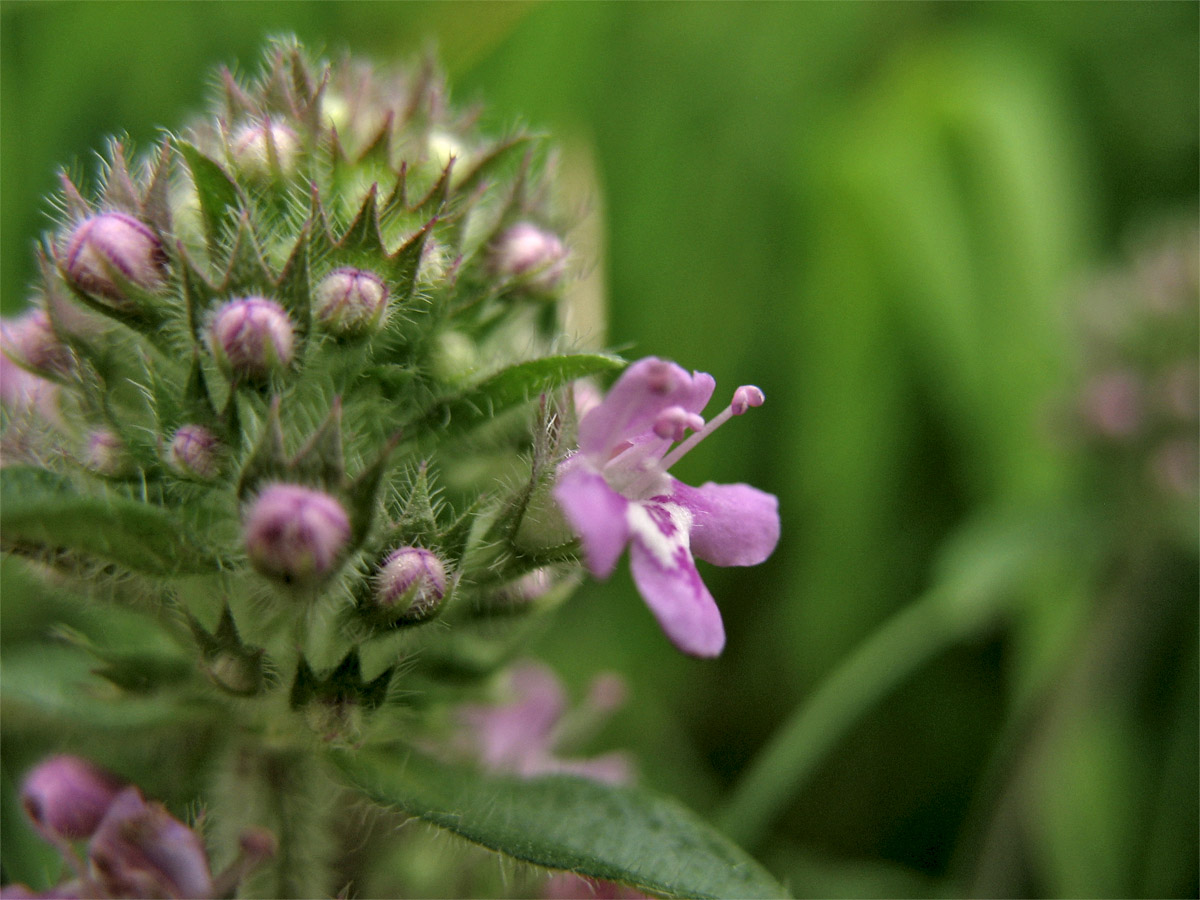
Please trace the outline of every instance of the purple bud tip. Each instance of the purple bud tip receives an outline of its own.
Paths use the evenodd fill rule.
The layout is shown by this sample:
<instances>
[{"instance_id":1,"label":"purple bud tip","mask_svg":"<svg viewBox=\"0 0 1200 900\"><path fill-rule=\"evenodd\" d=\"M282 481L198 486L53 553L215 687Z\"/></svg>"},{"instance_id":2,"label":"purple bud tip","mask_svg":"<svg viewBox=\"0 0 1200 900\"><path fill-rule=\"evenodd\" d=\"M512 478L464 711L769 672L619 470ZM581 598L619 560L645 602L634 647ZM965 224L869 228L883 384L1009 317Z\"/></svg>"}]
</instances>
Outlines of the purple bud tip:
<instances>
[{"instance_id":1,"label":"purple bud tip","mask_svg":"<svg viewBox=\"0 0 1200 900\"><path fill-rule=\"evenodd\" d=\"M376 577L376 596L379 603L386 607L394 607L403 602L406 596L410 598L406 612L410 616L423 617L436 609L446 592L446 574L444 566L438 557L428 550L417 547L404 547L395 550L389 554Z\"/></svg>"},{"instance_id":2,"label":"purple bud tip","mask_svg":"<svg viewBox=\"0 0 1200 900\"><path fill-rule=\"evenodd\" d=\"M336 499L323 492L293 484L274 484L266 487L249 508L245 519L244 534L245 546L251 563L260 573L290 583L320 580L331 573L339 562L351 539L351 527L347 513Z\"/></svg>"},{"instance_id":3,"label":"purple bud tip","mask_svg":"<svg viewBox=\"0 0 1200 900\"><path fill-rule=\"evenodd\" d=\"M523 279L536 290L550 291L555 287L565 273L567 250L558 237L527 222L521 222L509 228L499 237L494 250L494 267L501 276Z\"/></svg>"},{"instance_id":4,"label":"purple bud tip","mask_svg":"<svg viewBox=\"0 0 1200 900\"><path fill-rule=\"evenodd\" d=\"M283 307L275 301L260 297L249 297L229 301L217 310L210 327L210 338L212 350L219 363L229 372L254 380L263 380L272 373L286 368L293 360L294 331L292 323Z\"/></svg>"},{"instance_id":5,"label":"purple bud tip","mask_svg":"<svg viewBox=\"0 0 1200 900\"><path fill-rule=\"evenodd\" d=\"M21 790L21 800L26 813L37 827L68 839L79 839L91 837L114 799L123 786L116 777L81 758L69 755L58 755L43 761L28 774Z\"/></svg>"},{"instance_id":6,"label":"purple bud tip","mask_svg":"<svg viewBox=\"0 0 1200 900\"><path fill-rule=\"evenodd\" d=\"M761 406L765 400L765 395L758 387L751 385L743 385L736 389L731 405L731 409L734 415L743 415L748 408Z\"/></svg>"},{"instance_id":7,"label":"purple bud tip","mask_svg":"<svg viewBox=\"0 0 1200 900\"><path fill-rule=\"evenodd\" d=\"M284 124L268 121L264 123L249 123L238 129L232 139L232 153L235 163L249 174L257 176L269 176L275 172L276 165L281 172L290 172L294 166L299 147L298 137L294 131Z\"/></svg>"},{"instance_id":8,"label":"purple bud tip","mask_svg":"<svg viewBox=\"0 0 1200 900\"><path fill-rule=\"evenodd\" d=\"M378 329L387 305L388 291L382 279L372 272L349 267L333 270L320 281L314 292L315 312L318 319L332 332L343 335L360 334Z\"/></svg>"},{"instance_id":9,"label":"purple bud tip","mask_svg":"<svg viewBox=\"0 0 1200 900\"><path fill-rule=\"evenodd\" d=\"M169 456L171 465L183 475L208 480L215 478L220 472L221 441L208 429L201 425L189 424L180 427L175 433L170 446Z\"/></svg>"},{"instance_id":10,"label":"purple bud tip","mask_svg":"<svg viewBox=\"0 0 1200 900\"><path fill-rule=\"evenodd\" d=\"M675 441L682 440L688 430L698 431L704 428L704 421L702 417L679 406L672 406L662 411L656 418L653 425L653 431L658 437Z\"/></svg>"},{"instance_id":11,"label":"purple bud tip","mask_svg":"<svg viewBox=\"0 0 1200 900\"><path fill-rule=\"evenodd\" d=\"M128 299L113 277L113 272L140 289L152 292L163 286L167 261L161 242L153 230L137 219L122 213L108 212L85 219L72 232L67 243L64 267L69 278L82 290L120 302Z\"/></svg>"},{"instance_id":12,"label":"purple bud tip","mask_svg":"<svg viewBox=\"0 0 1200 900\"><path fill-rule=\"evenodd\" d=\"M17 317L0 322L0 351L22 365L35 371L65 375L70 372L72 365L70 351L58 337L45 310L32 309Z\"/></svg>"}]
</instances>

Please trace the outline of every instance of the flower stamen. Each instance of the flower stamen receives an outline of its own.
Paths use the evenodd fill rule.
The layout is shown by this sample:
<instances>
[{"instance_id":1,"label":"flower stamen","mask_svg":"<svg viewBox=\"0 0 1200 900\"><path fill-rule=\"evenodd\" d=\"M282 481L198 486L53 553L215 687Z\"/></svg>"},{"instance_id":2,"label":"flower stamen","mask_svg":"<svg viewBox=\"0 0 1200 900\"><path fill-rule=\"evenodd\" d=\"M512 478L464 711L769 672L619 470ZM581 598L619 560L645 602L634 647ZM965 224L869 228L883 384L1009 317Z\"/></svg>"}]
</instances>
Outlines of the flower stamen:
<instances>
[{"instance_id":1,"label":"flower stamen","mask_svg":"<svg viewBox=\"0 0 1200 900\"><path fill-rule=\"evenodd\" d=\"M673 448L661 461L661 468L665 471L669 469L702 441L732 417L744 414L751 407L761 406L765 399L763 392L754 385L743 385L736 390L730 405L715 416L701 429Z\"/></svg>"}]
</instances>

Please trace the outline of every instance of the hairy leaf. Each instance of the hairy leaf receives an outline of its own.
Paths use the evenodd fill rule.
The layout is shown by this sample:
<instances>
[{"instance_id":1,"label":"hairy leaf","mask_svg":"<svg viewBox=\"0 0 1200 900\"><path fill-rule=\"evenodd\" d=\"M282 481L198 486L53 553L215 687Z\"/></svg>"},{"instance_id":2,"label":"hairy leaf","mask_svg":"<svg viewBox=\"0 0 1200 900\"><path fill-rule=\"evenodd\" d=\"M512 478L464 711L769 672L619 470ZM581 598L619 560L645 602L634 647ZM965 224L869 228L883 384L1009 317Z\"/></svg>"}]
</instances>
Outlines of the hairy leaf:
<instances>
[{"instance_id":1,"label":"hairy leaf","mask_svg":"<svg viewBox=\"0 0 1200 900\"><path fill-rule=\"evenodd\" d=\"M70 481L54 473L32 467L14 466L0 469L0 529L4 548L35 552L71 552L139 572L159 576L209 572L219 567L218 561L200 547L174 515L164 509L120 496L91 496L79 494Z\"/></svg>"},{"instance_id":2,"label":"hairy leaf","mask_svg":"<svg viewBox=\"0 0 1200 900\"><path fill-rule=\"evenodd\" d=\"M529 780L485 775L465 766L440 764L414 751L373 749L356 752L335 751L333 759L347 779L372 799L525 862L624 884L661 895L706 898L786 897L782 887L751 858L696 815L674 801L638 788L612 786L573 776L548 776Z\"/></svg>"}]
</instances>

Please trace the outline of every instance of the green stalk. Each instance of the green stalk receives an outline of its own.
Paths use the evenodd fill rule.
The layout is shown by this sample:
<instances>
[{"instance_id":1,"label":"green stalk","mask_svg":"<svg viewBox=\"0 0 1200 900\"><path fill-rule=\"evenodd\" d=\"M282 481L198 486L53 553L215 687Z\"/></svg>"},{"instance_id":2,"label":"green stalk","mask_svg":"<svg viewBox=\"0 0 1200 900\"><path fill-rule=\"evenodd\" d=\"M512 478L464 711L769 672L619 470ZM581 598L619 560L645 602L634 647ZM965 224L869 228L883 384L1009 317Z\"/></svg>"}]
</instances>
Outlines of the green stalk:
<instances>
[{"instance_id":1,"label":"green stalk","mask_svg":"<svg viewBox=\"0 0 1200 900\"><path fill-rule=\"evenodd\" d=\"M718 817L718 824L733 840L745 847L755 846L776 817L806 783L830 751L866 713L910 675L960 638L961 631L947 614L941 594L930 592L899 611L876 631L827 678L806 701L802 702L760 753L736 787L732 797Z\"/></svg>"}]
</instances>

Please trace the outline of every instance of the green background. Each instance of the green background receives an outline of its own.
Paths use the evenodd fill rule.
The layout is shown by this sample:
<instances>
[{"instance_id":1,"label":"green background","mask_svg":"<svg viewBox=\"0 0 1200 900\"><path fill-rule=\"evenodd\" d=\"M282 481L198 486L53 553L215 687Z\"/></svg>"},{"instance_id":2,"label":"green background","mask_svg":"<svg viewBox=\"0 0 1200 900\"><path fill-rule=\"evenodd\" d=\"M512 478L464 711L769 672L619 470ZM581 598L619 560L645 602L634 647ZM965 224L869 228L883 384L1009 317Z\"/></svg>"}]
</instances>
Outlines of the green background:
<instances>
[{"instance_id":1,"label":"green background","mask_svg":"<svg viewBox=\"0 0 1200 900\"><path fill-rule=\"evenodd\" d=\"M203 108L215 63L254 69L264 36L292 31L310 46L391 60L435 47L461 103L487 102L486 124L531 123L565 146L564 169L601 223L598 240L582 241L608 297L608 343L632 357L656 353L717 376L719 400L744 381L760 385L768 402L699 447L675 472L687 482L745 480L780 495L784 536L774 557L758 569L703 571L724 612L730 645L716 663L683 659L665 641L624 573L580 590L536 648L579 689L596 670L615 669L630 678L633 699L605 733L605 745L637 752L644 782L676 795L715 816L766 741L891 616L959 572L967 585L1010 545L1050 531L1000 602L982 589L984 612L949 602L947 615L970 619L955 638L867 661L832 704L849 711L856 684L880 687L831 739L751 849L800 896L986 895L1196 896L1197 888L1197 653L1195 501L1165 507L1144 486L1067 439L1064 408L1090 360L1074 322L1081 286L1098 270L1127 258L1131 239L1165 219L1196 220L1199 5L1192 3L122 3L5 3L0 6L0 304L7 315L21 308L33 276L31 242L45 227L58 167L91 172L106 135L125 132L141 147ZM973 556L960 549L965 527L997 517L1010 524Z\"/></svg>"}]
</instances>

